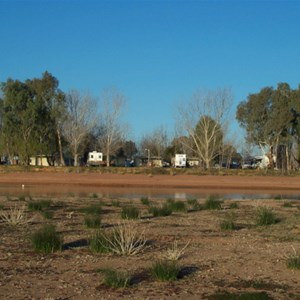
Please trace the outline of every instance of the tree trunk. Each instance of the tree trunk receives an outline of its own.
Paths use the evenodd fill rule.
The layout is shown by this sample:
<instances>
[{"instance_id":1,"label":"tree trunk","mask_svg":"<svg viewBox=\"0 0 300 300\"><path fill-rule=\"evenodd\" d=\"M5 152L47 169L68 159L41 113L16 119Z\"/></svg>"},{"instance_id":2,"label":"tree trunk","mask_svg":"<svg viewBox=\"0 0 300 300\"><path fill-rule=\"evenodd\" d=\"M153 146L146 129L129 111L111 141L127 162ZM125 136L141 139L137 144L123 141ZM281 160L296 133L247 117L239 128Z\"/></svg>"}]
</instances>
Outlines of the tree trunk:
<instances>
[{"instance_id":1,"label":"tree trunk","mask_svg":"<svg viewBox=\"0 0 300 300\"><path fill-rule=\"evenodd\" d=\"M58 145L59 147L60 162L60 166L65 166L65 162L64 161L62 148L61 135L59 128L57 128Z\"/></svg>"}]
</instances>

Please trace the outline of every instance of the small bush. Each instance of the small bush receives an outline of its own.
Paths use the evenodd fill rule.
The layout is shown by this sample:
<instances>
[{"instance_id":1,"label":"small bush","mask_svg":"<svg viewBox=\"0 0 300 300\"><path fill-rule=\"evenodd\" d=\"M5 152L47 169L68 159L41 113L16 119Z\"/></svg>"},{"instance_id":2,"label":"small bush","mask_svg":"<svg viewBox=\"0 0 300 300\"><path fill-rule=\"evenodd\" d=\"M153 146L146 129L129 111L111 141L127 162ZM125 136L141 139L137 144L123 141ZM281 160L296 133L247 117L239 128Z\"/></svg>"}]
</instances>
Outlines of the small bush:
<instances>
[{"instance_id":1,"label":"small bush","mask_svg":"<svg viewBox=\"0 0 300 300\"><path fill-rule=\"evenodd\" d=\"M149 208L149 213L151 213L154 217L167 216L171 215L172 214L172 210L168 205L164 205L161 207L157 207L153 206Z\"/></svg>"},{"instance_id":2,"label":"small bush","mask_svg":"<svg viewBox=\"0 0 300 300\"><path fill-rule=\"evenodd\" d=\"M105 236L103 232L99 231L97 231L90 237L89 242L89 247L92 252L97 253L106 253L110 252L109 247L109 243L106 236Z\"/></svg>"},{"instance_id":3,"label":"small bush","mask_svg":"<svg viewBox=\"0 0 300 300\"><path fill-rule=\"evenodd\" d=\"M89 215L89 214L84 217L84 224L89 228L99 228L101 224L101 216L99 215Z\"/></svg>"},{"instance_id":4,"label":"small bush","mask_svg":"<svg viewBox=\"0 0 300 300\"><path fill-rule=\"evenodd\" d=\"M26 199L25 195L21 195L18 197L18 201L25 201Z\"/></svg>"},{"instance_id":5,"label":"small bush","mask_svg":"<svg viewBox=\"0 0 300 300\"><path fill-rule=\"evenodd\" d=\"M92 205L82 208L79 209L79 211L87 214L101 214L102 212L102 208L100 204L96 204L98 205Z\"/></svg>"},{"instance_id":6,"label":"small bush","mask_svg":"<svg viewBox=\"0 0 300 300\"><path fill-rule=\"evenodd\" d=\"M112 200L111 205L115 207L119 207L120 205L120 201L116 200Z\"/></svg>"},{"instance_id":7,"label":"small bush","mask_svg":"<svg viewBox=\"0 0 300 300\"><path fill-rule=\"evenodd\" d=\"M90 196L90 198L94 199L98 199L98 194L96 193L92 193Z\"/></svg>"},{"instance_id":8,"label":"small bush","mask_svg":"<svg viewBox=\"0 0 300 300\"><path fill-rule=\"evenodd\" d=\"M123 288L128 287L131 283L132 278L131 277L128 272L115 270L111 269L106 269L102 271L104 274L104 284L110 287L117 288Z\"/></svg>"},{"instance_id":9,"label":"small bush","mask_svg":"<svg viewBox=\"0 0 300 300\"><path fill-rule=\"evenodd\" d=\"M124 255L128 256L135 255L139 253L145 249L147 241L145 237L143 232L141 233L138 232L137 227L134 223L129 222L120 224L114 228L111 232L106 233L106 232L99 231L94 234L90 240L90 249L94 252L98 252L102 253L109 252L119 255Z\"/></svg>"},{"instance_id":10,"label":"small bush","mask_svg":"<svg viewBox=\"0 0 300 300\"><path fill-rule=\"evenodd\" d=\"M151 275L156 279L163 281L172 281L177 279L180 271L180 269L175 260L163 260L162 261L158 261L153 264L150 270Z\"/></svg>"},{"instance_id":11,"label":"small bush","mask_svg":"<svg viewBox=\"0 0 300 300\"><path fill-rule=\"evenodd\" d=\"M123 207L121 213L121 218L124 219L138 219L140 215L140 212L138 208L134 207Z\"/></svg>"},{"instance_id":12,"label":"small bush","mask_svg":"<svg viewBox=\"0 0 300 300\"><path fill-rule=\"evenodd\" d=\"M177 212L186 212L187 210L185 202L181 201L176 201L172 199L168 199L167 202L167 204L172 211Z\"/></svg>"},{"instance_id":13,"label":"small bush","mask_svg":"<svg viewBox=\"0 0 300 300\"><path fill-rule=\"evenodd\" d=\"M230 202L229 208L232 209L238 209L239 207L238 203L236 202L232 202L231 204Z\"/></svg>"},{"instance_id":14,"label":"small bush","mask_svg":"<svg viewBox=\"0 0 300 300\"><path fill-rule=\"evenodd\" d=\"M204 204L203 208L209 210L217 210L221 209L221 205L222 201L220 200L215 196L209 196L206 200Z\"/></svg>"},{"instance_id":15,"label":"small bush","mask_svg":"<svg viewBox=\"0 0 300 300\"><path fill-rule=\"evenodd\" d=\"M53 211L45 210L47 211L43 211L42 214L45 219L52 219L54 214Z\"/></svg>"},{"instance_id":16,"label":"small bush","mask_svg":"<svg viewBox=\"0 0 300 300\"><path fill-rule=\"evenodd\" d=\"M291 201L286 201L283 203L283 207L288 207L289 208L293 206Z\"/></svg>"},{"instance_id":17,"label":"small bush","mask_svg":"<svg viewBox=\"0 0 300 300\"><path fill-rule=\"evenodd\" d=\"M150 202L148 197L143 197L140 199L142 204L148 206L150 205Z\"/></svg>"},{"instance_id":18,"label":"small bush","mask_svg":"<svg viewBox=\"0 0 300 300\"><path fill-rule=\"evenodd\" d=\"M259 226L265 226L269 225L274 224L276 223L276 219L274 214L272 210L270 208L264 207L258 207L256 213L256 224Z\"/></svg>"},{"instance_id":19,"label":"small bush","mask_svg":"<svg viewBox=\"0 0 300 300\"><path fill-rule=\"evenodd\" d=\"M233 214L226 214L225 219L221 221L220 226L221 229L224 230L235 230L236 228L236 224L235 226L234 220L235 218Z\"/></svg>"},{"instance_id":20,"label":"small bush","mask_svg":"<svg viewBox=\"0 0 300 300\"><path fill-rule=\"evenodd\" d=\"M32 211L41 211L46 208L49 208L51 206L52 202L51 200L40 200L38 201L30 201L28 204L28 209Z\"/></svg>"},{"instance_id":21,"label":"small bush","mask_svg":"<svg viewBox=\"0 0 300 300\"><path fill-rule=\"evenodd\" d=\"M294 253L288 256L287 259L286 263L288 268L293 269L295 269L300 270L300 253L299 255L293 247Z\"/></svg>"},{"instance_id":22,"label":"small bush","mask_svg":"<svg viewBox=\"0 0 300 300\"><path fill-rule=\"evenodd\" d=\"M58 251L62 249L63 240L62 239L56 231L56 230L55 226L46 224L32 235L31 240L33 246L36 252L49 253L54 253L52 252Z\"/></svg>"},{"instance_id":23,"label":"small bush","mask_svg":"<svg viewBox=\"0 0 300 300\"><path fill-rule=\"evenodd\" d=\"M202 207L198 201L197 199L189 199L188 198L187 203L189 207L189 210L196 211L198 211L202 209Z\"/></svg>"},{"instance_id":24,"label":"small bush","mask_svg":"<svg viewBox=\"0 0 300 300\"><path fill-rule=\"evenodd\" d=\"M33 220L33 218L28 219L25 210L25 206L19 207L15 206L14 208L10 208L10 210L8 211L4 210L0 212L0 219L10 226L22 226L27 224Z\"/></svg>"}]
</instances>

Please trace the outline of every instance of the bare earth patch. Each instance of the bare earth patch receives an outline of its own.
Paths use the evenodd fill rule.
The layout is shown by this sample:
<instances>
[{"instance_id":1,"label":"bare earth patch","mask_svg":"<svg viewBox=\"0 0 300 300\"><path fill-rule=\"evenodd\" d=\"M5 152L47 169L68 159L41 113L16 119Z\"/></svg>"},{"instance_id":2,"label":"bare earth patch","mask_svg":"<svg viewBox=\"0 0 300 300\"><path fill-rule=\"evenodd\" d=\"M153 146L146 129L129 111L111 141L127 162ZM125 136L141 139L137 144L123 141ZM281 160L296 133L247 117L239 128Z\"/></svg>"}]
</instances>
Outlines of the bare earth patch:
<instances>
[{"instance_id":1,"label":"bare earth patch","mask_svg":"<svg viewBox=\"0 0 300 300\"><path fill-rule=\"evenodd\" d=\"M289 269L286 265L287 256L293 253L293 248L300 252L300 200L294 200L289 207L283 206L286 200L237 200L238 208L230 208L231 200L223 201L221 210L194 210L190 209L186 212L174 212L168 217L153 217L148 211L148 206L139 199L110 198L94 195L56 195L52 197L50 209L53 213L53 218L47 219L38 211L25 210L26 215L31 222L21 226L10 226L0 219L0 299L197 299L211 299L216 292L225 292L237 294L241 292L265 291L271 299L300 299L300 270ZM281 189L299 189L299 179L284 177L255 177L173 176L119 175L98 174L94 177L90 174L0 174L0 184L52 184L54 190L59 184L59 190L71 185L83 184L92 194L95 187L104 186L144 187L154 185L165 188L180 187L184 188L215 187L224 188L231 187L261 189L271 189L277 182ZM141 214L139 219L133 221L145 235L148 241L146 249L140 254L133 256L120 256L108 253L96 254L89 249L88 241L94 229L89 229L84 225L85 207L98 204L102 206L101 219L101 230L109 231L120 223L122 206L133 206L139 208ZM149 270L154 261L162 257L174 244L175 240L179 249L187 246L178 262L181 270L177 281L163 282L151 278ZM56 225L58 231L64 238L63 250L50 254L34 253L29 236L45 223ZM110 288L103 283L103 269L128 270L133 276L131 287L126 288ZM16 196L0 196L1 211L6 212L12 207L28 205L29 201L36 201L46 198L41 195L22 198ZM256 208L263 205L273 210L277 219L277 223L267 226L255 226ZM234 214L235 230L221 230L220 223L230 213ZM166 199L150 198L151 205L163 205ZM206 199L198 199L199 204L203 204Z\"/></svg>"}]
</instances>

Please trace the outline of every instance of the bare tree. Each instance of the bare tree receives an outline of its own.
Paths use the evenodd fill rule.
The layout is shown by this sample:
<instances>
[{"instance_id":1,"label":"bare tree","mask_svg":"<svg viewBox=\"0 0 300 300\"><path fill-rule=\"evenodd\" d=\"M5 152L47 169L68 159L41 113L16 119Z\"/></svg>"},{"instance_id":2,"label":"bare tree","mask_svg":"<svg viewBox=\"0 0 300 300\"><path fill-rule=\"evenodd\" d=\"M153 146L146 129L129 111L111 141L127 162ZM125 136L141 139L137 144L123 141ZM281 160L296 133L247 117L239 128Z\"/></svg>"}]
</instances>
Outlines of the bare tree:
<instances>
[{"instance_id":1,"label":"bare tree","mask_svg":"<svg viewBox=\"0 0 300 300\"><path fill-rule=\"evenodd\" d=\"M93 100L89 94L83 94L76 90L72 90L66 95L67 113L66 119L63 125L63 133L65 138L69 144L70 150L73 156L74 160L74 166L78 166L78 160L82 149L82 145L85 138L90 132L96 124L96 109L95 111L96 104Z\"/></svg>"},{"instance_id":2,"label":"bare tree","mask_svg":"<svg viewBox=\"0 0 300 300\"><path fill-rule=\"evenodd\" d=\"M155 129L154 128L153 132L143 136L140 143L140 150L142 154L146 149L151 152L151 156L154 156L163 157L165 151L167 146L168 146L168 138L166 129L162 126Z\"/></svg>"},{"instance_id":3,"label":"bare tree","mask_svg":"<svg viewBox=\"0 0 300 300\"><path fill-rule=\"evenodd\" d=\"M177 130L178 136L187 136L187 139L181 139L182 143L196 156L201 160L205 168L209 169L214 159L219 155L222 148L223 140L226 127L226 123L229 113L230 105L232 102L232 93L226 88L213 91L198 91L194 94L189 102L179 106L177 112Z\"/></svg>"},{"instance_id":4,"label":"bare tree","mask_svg":"<svg viewBox=\"0 0 300 300\"><path fill-rule=\"evenodd\" d=\"M121 124L121 117L123 109L125 105L125 96L119 91L115 88L108 88L103 90L100 101L101 102L100 125L101 133L99 137L99 142L100 146L104 153L106 157L106 165L110 167L110 158L121 146L127 132L127 128L126 124Z\"/></svg>"}]
</instances>

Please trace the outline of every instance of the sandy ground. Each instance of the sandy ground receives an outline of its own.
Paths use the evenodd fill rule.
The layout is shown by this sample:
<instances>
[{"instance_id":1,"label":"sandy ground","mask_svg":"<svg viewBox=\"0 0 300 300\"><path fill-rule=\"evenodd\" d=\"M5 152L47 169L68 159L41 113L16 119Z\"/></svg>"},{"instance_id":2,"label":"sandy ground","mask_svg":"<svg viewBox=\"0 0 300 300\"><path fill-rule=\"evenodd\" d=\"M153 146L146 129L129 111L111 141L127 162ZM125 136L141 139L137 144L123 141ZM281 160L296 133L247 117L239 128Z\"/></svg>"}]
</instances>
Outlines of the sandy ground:
<instances>
[{"instance_id":1,"label":"sandy ground","mask_svg":"<svg viewBox=\"0 0 300 300\"><path fill-rule=\"evenodd\" d=\"M39 299L56 300L69 299L73 300L90 299L207 299L212 300L217 299L214 294L226 292L237 295L247 292L264 292L268 299L290 300L300 299L300 271L287 268L286 263L287 257L294 253L293 247L300 254L300 200L238 200L236 210L229 207L233 200L223 201L221 210L208 210L176 212L166 217L154 217L149 213L147 205L141 203L140 199L111 198L88 194L81 196L77 194L65 196L56 195L51 200L52 219L46 219L41 212L27 210L27 204L31 201L40 201L44 196L26 196L25 200L16 195L0 196L0 211L8 213L11 208L25 206L26 217L35 219L24 226L12 227L0 218L0 299ZM118 175L110 174L10 173L0 175L0 185L51 185L53 189L81 185L90 188L90 193L94 192L96 187L134 187L210 189L224 189L275 190L274 186L280 190L296 192L300 189L300 180L295 177L263 177L168 175ZM139 232L144 232L148 242L145 251L135 256L120 256L109 254L95 254L89 249L88 240L94 230L87 228L84 224L85 214L80 209L91 205L102 204L101 230L108 231L120 225L122 207L127 206L138 207L142 216L134 222ZM180 249L188 244L181 259L177 260L181 270L179 279L171 282L162 282L151 277L149 269L155 261L164 257L166 250L171 248L176 239ZM35 253L30 242L30 235L47 223L54 224L64 240L63 250L52 254ZM104 274L100 270L109 268L128 271L133 277L133 286L124 289L107 287L103 282ZM257 227L255 223L256 209L261 206L266 206L273 211L278 219L277 223L269 226ZM220 224L228 215L232 213L237 228L232 231L221 231ZM149 198L151 206L162 205L167 200L153 198ZM197 200L201 205L206 200L202 198Z\"/></svg>"},{"instance_id":2,"label":"sandy ground","mask_svg":"<svg viewBox=\"0 0 300 300\"><path fill-rule=\"evenodd\" d=\"M300 192L300 177L278 176L219 176L175 175L158 175L130 174L112 174L82 173L78 174L74 173L64 173L30 172L28 173L12 173L0 174L0 185L57 185L55 186L64 185L99 187L123 187L130 188L134 187L141 188L173 188L196 189L210 189L233 190L235 189L253 191L254 190L270 190L268 191L282 190Z\"/></svg>"}]
</instances>

